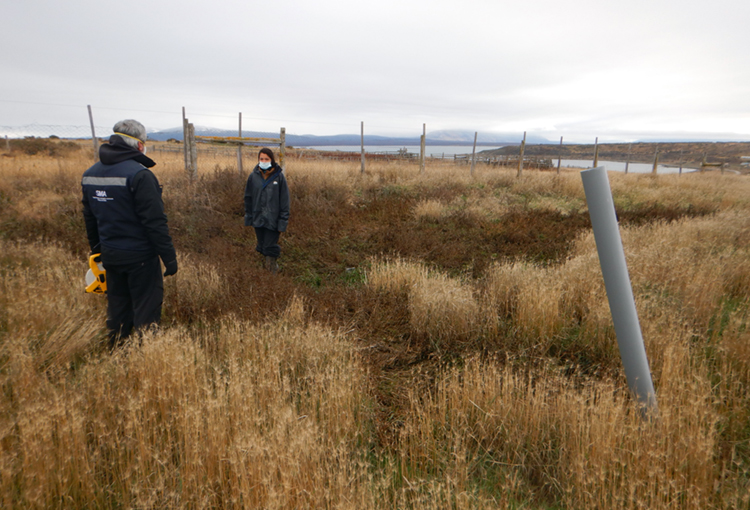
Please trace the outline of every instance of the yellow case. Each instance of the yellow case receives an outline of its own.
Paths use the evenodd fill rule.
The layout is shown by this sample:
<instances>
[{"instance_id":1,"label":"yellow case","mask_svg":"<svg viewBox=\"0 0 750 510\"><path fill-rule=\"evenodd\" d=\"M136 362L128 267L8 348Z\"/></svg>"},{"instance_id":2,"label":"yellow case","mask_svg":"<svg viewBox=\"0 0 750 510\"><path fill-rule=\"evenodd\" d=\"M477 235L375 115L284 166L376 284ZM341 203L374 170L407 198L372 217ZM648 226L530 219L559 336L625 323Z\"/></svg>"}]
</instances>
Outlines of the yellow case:
<instances>
[{"instance_id":1,"label":"yellow case","mask_svg":"<svg viewBox=\"0 0 750 510\"><path fill-rule=\"evenodd\" d=\"M86 287L86 292L89 293L105 294L107 289L106 280L106 272L97 260L100 260L101 254L97 253L98 254L92 254L89 258L89 263L90 269L95 278L93 282Z\"/></svg>"}]
</instances>

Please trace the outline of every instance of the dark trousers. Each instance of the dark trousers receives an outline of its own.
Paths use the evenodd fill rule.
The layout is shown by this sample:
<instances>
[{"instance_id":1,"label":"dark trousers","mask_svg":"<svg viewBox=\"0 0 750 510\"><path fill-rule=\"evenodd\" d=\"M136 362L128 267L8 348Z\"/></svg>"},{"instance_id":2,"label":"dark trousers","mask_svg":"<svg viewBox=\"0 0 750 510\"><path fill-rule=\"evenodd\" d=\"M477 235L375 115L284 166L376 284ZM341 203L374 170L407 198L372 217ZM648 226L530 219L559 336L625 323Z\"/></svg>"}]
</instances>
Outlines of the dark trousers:
<instances>
[{"instance_id":1,"label":"dark trousers","mask_svg":"<svg viewBox=\"0 0 750 510\"><path fill-rule=\"evenodd\" d=\"M142 330L152 325L158 325L160 321L163 298L163 278L161 265L158 257L154 257L146 261L125 265L106 265L106 273L108 308L107 326L110 348L114 348L123 344L125 339L134 331Z\"/></svg>"},{"instance_id":2,"label":"dark trousers","mask_svg":"<svg viewBox=\"0 0 750 510\"><path fill-rule=\"evenodd\" d=\"M281 249L278 243L280 232L275 230L272 230L260 227L254 227L257 240L256 251L265 256L276 258L280 256Z\"/></svg>"}]
</instances>

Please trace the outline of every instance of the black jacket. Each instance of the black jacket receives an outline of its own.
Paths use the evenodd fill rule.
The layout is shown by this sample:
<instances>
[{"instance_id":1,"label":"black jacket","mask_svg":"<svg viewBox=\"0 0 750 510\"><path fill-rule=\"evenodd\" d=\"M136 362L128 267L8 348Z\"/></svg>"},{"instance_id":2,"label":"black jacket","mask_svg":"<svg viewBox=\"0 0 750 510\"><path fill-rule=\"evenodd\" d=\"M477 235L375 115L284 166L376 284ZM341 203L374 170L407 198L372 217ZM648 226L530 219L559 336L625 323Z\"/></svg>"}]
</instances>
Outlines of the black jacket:
<instances>
[{"instance_id":1,"label":"black jacket","mask_svg":"<svg viewBox=\"0 0 750 510\"><path fill-rule=\"evenodd\" d=\"M290 212L290 202L288 185L280 165L275 165L273 173L265 180L257 164L248 178L244 195L245 212L244 223L247 226L260 227L281 232L286 231L288 224Z\"/></svg>"},{"instance_id":2,"label":"black jacket","mask_svg":"<svg viewBox=\"0 0 750 510\"><path fill-rule=\"evenodd\" d=\"M121 265L141 262L158 255L166 264L177 259L169 231L161 193L161 188L156 177L147 167L153 167L156 163L139 151L125 144L120 136L114 135L99 149L100 161L87 170L82 177L83 213L91 252L101 252L103 265Z\"/></svg>"}]
</instances>

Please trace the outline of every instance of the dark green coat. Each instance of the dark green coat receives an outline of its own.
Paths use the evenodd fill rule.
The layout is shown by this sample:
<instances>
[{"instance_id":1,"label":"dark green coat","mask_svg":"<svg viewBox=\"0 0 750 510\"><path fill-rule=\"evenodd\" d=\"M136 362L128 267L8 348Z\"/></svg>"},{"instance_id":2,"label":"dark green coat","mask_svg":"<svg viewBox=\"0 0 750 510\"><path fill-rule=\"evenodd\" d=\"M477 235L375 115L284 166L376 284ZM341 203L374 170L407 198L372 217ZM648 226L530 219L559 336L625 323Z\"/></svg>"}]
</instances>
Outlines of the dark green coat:
<instances>
[{"instance_id":1,"label":"dark green coat","mask_svg":"<svg viewBox=\"0 0 750 510\"><path fill-rule=\"evenodd\" d=\"M244 197L245 211L244 222L245 226L259 227L282 232L286 231L290 213L290 202L288 185L282 170L278 165L274 165L274 170L268 179L264 179L259 166L256 165L247 180Z\"/></svg>"}]
</instances>

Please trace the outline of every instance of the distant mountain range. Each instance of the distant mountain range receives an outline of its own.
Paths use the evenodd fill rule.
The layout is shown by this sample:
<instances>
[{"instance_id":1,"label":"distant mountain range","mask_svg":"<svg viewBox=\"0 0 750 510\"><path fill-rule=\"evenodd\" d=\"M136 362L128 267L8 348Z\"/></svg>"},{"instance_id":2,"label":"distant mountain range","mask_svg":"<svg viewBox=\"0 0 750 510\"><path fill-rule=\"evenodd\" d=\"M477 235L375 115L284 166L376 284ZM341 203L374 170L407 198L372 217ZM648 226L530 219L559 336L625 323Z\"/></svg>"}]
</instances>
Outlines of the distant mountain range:
<instances>
[{"instance_id":1,"label":"distant mountain range","mask_svg":"<svg viewBox=\"0 0 750 510\"><path fill-rule=\"evenodd\" d=\"M286 142L287 146L358 146L361 142L361 134L347 134L322 136L314 135L297 135L286 133ZM426 144L431 146L464 145L472 146L474 138L474 132L457 130L447 130L427 133ZM519 145L522 139L522 134L478 133L477 145ZM364 145L395 145L412 146L420 144L420 137L391 137L372 135L364 135ZM149 132L147 138L163 142L170 139L183 140L183 131L181 127ZM196 135L205 136L236 137L239 133L235 130L229 130L195 126ZM243 131L243 137L278 137L278 133ZM540 137L527 136L527 143L533 144L550 143L550 141Z\"/></svg>"}]
</instances>

